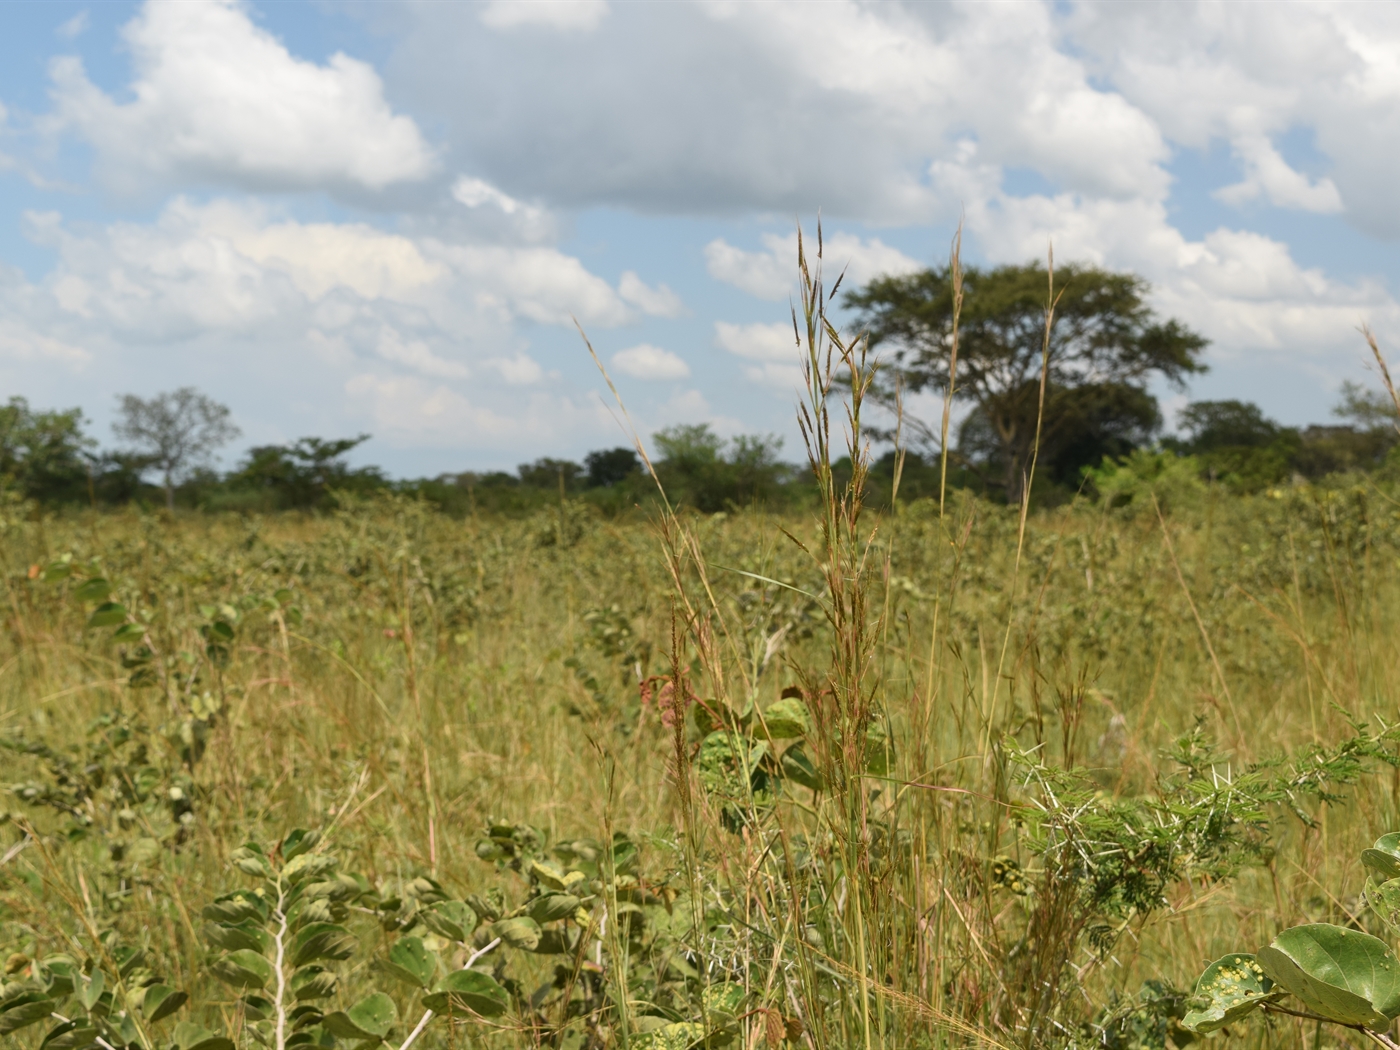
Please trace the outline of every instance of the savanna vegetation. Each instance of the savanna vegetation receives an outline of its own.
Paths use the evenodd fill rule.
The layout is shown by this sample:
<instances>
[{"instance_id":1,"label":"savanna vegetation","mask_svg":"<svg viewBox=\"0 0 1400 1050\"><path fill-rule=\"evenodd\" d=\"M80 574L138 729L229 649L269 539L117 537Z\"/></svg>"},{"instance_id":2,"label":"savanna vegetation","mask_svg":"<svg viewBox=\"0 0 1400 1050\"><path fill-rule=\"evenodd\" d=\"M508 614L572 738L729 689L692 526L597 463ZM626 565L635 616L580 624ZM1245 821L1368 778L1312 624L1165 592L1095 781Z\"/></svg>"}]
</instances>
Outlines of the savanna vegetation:
<instances>
[{"instance_id":1,"label":"savanna vegetation","mask_svg":"<svg viewBox=\"0 0 1400 1050\"><path fill-rule=\"evenodd\" d=\"M1400 885L1400 826L1400 484L1386 465L1392 412L1359 390L1326 469L1303 469L1320 444L1232 401L1197 405L1178 447L1134 442L1065 481L1040 482L1037 444L955 452L945 426L930 428L950 454L871 459L865 435L881 387L867 348L827 323L830 295L804 261L798 334L808 356L802 473L780 463L773 443L677 427L648 466L627 449L529 466L499 489L548 495L485 507L481 477L451 514L423 488L406 491L343 465L355 439L260 449L208 491L277 493L236 513L200 513L141 496L149 460L84 473L88 499L39 501L39 452L69 422L11 403L10 434L29 426L0 509L5 628L0 640L0 735L7 790L0 854L0 1034L23 1048L465 1047L1162 1048L1210 1040L1262 1047L1393 1045L1384 1033L1400 1010L1400 968L1385 943ZM1048 369L1044 294L1036 404L1076 385ZM622 494L651 466L670 498L629 509ZM103 508L97 481L124 468L136 479L124 507Z\"/></svg>"}]
</instances>

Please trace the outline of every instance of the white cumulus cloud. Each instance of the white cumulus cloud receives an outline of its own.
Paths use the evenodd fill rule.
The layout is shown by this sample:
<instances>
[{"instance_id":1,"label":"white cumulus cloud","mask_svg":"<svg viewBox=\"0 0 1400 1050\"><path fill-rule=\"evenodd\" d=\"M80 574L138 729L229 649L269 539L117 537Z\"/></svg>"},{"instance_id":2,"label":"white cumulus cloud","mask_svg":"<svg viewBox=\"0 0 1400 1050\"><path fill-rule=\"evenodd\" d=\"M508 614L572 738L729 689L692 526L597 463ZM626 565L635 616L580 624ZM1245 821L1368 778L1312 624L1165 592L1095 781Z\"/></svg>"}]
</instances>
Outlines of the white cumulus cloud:
<instances>
[{"instance_id":1,"label":"white cumulus cloud","mask_svg":"<svg viewBox=\"0 0 1400 1050\"><path fill-rule=\"evenodd\" d=\"M784 323L766 323L734 324L726 322L715 322L716 343L722 348L740 357L759 361L783 363L797 363L798 350L792 325Z\"/></svg>"},{"instance_id":2,"label":"white cumulus cloud","mask_svg":"<svg viewBox=\"0 0 1400 1050\"><path fill-rule=\"evenodd\" d=\"M669 318L684 316L686 309L679 296L663 283L652 289L633 271L625 271L619 282L618 291L621 298L647 315Z\"/></svg>"},{"instance_id":3,"label":"white cumulus cloud","mask_svg":"<svg viewBox=\"0 0 1400 1050\"><path fill-rule=\"evenodd\" d=\"M560 30L591 30L597 27L609 10L608 0L490 0L480 14L481 22L495 29L511 29L522 26L540 26Z\"/></svg>"},{"instance_id":4,"label":"white cumulus cloud","mask_svg":"<svg viewBox=\"0 0 1400 1050\"><path fill-rule=\"evenodd\" d=\"M1226 203L1237 205L1262 197L1278 207L1321 213L1334 213L1343 210L1341 196L1334 182L1329 177L1313 180L1292 168L1268 139L1262 136L1243 136L1235 142L1235 152L1244 166L1246 177L1240 182L1218 189L1214 195Z\"/></svg>"},{"instance_id":5,"label":"white cumulus cloud","mask_svg":"<svg viewBox=\"0 0 1400 1050\"><path fill-rule=\"evenodd\" d=\"M763 252L753 252L734 247L722 238L709 242L704 250L708 272L716 279L732 285L762 299L781 300L793 294L796 288L798 241L797 234L783 235L769 233L762 236ZM876 238L865 240L851 234L836 232L824 237L824 268L830 282L845 271L845 286L854 288L880 276L906 274L922 268L917 261ZM810 263L815 263L816 240L808 238L807 248Z\"/></svg>"},{"instance_id":6,"label":"white cumulus cloud","mask_svg":"<svg viewBox=\"0 0 1400 1050\"><path fill-rule=\"evenodd\" d=\"M77 132L96 148L98 176L119 192L141 192L152 182L207 182L257 190L381 190L393 184L426 178L436 167L435 157L412 118L394 113L384 97L382 79L370 65L338 52L323 66L294 57L280 41L252 22L245 6L235 0L190 0L178 3L148 2L122 32L136 68L130 101L118 101L90 82L79 58L63 57L52 62L53 125Z\"/></svg>"},{"instance_id":7,"label":"white cumulus cloud","mask_svg":"<svg viewBox=\"0 0 1400 1050\"><path fill-rule=\"evenodd\" d=\"M691 371L685 361L673 352L648 344L641 344L612 354L611 363L619 373L643 380L676 380L690 377Z\"/></svg>"}]
</instances>

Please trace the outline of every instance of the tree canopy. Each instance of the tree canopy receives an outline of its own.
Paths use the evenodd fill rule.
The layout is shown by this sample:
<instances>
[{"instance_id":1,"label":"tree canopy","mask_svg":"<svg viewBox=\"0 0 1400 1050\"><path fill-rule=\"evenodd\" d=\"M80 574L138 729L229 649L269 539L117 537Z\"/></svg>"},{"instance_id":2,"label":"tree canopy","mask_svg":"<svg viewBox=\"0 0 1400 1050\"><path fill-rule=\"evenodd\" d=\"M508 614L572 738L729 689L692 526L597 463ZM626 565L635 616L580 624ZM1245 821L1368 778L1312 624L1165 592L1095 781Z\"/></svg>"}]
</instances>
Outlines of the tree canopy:
<instances>
[{"instance_id":1,"label":"tree canopy","mask_svg":"<svg viewBox=\"0 0 1400 1050\"><path fill-rule=\"evenodd\" d=\"M1053 472L1064 473L1065 458L1142 442L1161 424L1145 383L1155 375L1179 385L1187 375L1205 370L1199 358L1208 341L1175 320L1159 321L1145 301L1150 286L1139 276L1072 263L1055 270L1056 306L1049 344L1045 410L1041 431L1041 461ZM963 301L960 313L955 398L973 407L962 434L985 455L1009 501L1019 501L1036 437L1049 276L1043 264L963 270ZM873 345L892 349L877 377L877 391L889 402L897 380L910 392L945 390L948 384L953 333L954 276L950 266L899 276L883 276L845 297L845 304L855 310ZM931 425L918 427L930 445L939 439Z\"/></svg>"},{"instance_id":2,"label":"tree canopy","mask_svg":"<svg viewBox=\"0 0 1400 1050\"><path fill-rule=\"evenodd\" d=\"M137 453L162 474L168 509L174 511L174 483L186 472L207 462L213 451L237 437L242 432L231 422L229 408L190 387L184 387L146 399L130 394L119 396L119 418L112 426L117 437L133 444Z\"/></svg>"}]
</instances>

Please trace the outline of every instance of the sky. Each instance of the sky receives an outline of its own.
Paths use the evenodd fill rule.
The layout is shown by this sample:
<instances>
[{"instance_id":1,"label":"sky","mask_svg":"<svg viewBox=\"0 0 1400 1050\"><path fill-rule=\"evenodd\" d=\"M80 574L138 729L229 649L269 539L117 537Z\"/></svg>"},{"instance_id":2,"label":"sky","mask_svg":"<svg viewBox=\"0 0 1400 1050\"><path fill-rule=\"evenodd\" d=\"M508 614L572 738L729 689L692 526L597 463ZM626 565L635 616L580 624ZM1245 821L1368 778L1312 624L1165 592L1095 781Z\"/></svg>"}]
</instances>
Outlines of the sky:
<instances>
[{"instance_id":1,"label":"sky","mask_svg":"<svg viewBox=\"0 0 1400 1050\"><path fill-rule=\"evenodd\" d=\"M824 225L828 267L848 266L848 283L944 264L961 220L965 262L986 266L1054 257L1139 273L1151 283L1153 308L1207 336L1209 371L1184 390L1158 389L1168 418L1189 400L1241 397L1288 425L1327 421L1342 381L1375 382L1357 326L1368 323L1391 352L1400 346L1400 5L1369 3L804 3L575 0L367 3L45 2L0 5L0 397L25 396L35 408L81 407L107 445L116 397L194 386L230 406L243 435L224 461L253 445L371 433L355 455L400 477L490 469L629 443L574 322L587 331L643 436L672 423L709 423L719 434L776 433L796 459L797 361L789 327L797 226Z\"/></svg>"}]
</instances>

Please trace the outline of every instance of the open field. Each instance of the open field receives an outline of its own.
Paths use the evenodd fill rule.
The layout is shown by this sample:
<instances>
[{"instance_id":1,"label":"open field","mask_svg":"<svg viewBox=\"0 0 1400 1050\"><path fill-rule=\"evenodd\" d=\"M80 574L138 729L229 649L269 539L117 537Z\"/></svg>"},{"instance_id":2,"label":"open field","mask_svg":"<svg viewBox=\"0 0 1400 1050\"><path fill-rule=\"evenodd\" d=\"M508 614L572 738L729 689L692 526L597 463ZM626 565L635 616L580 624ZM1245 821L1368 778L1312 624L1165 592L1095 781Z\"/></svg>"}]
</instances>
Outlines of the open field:
<instances>
[{"instance_id":1,"label":"open field","mask_svg":"<svg viewBox=\"0 0 1400 1050\"><path fill-rule=\"evenodd\" d=\"M563 871L583 869L593 892L558 928L557 954L500 948L484 957L515 998L496 1019L428 1028L417 1046L660 1045L651 1029L691 1020L747 1046L791 1038L795 1046L1161 1044L1171 1007L1124 1008L1149 980L1187 990L1207 959L1265 942L1287 923L1356 913L1360 848L1399 823L1396 774L1363 756L1342 805L1320 806L1306 776L1275 767L1313 827L1272 801L1257 822L1219 786L1264 758L1326 748L1394 721L1400 611L1400 514L1390 496L1365 483L1244 498L1220 494L1167 510L1076 505L1029 517L1019 560L1016 510L968 500L904 505L876 531L867 555L871 664L861 672L878 730L843 797L819 756L842 741L840 719L823 701L844 636L828 619L822 568L793 541L820 549L816 519L748 513L673 521L604 520L575 505L527 521L451 520L399 497L311 518L6 517L0 695L9 815L0 878L4 946L17 980L54 954L122 966L116 944L145 951L126 979L191 991L192 1005L149 1029L155 1046L183 1019L251 1040L256 1026L228 986L210 978L202 906L250 880L229 866L235 848L250 840L270 850L294 827L328 829L322 848L368 880L350 914L370 918L324 1012L380 988L396 1001L395 1046L421 1011L415 992L370 965L440 896L426 875L453 901L501 887L505 915L541 883L509 869L511 851L536 856L529 833L488 824L525 824L574 852L537 854ZM1097 846L1204 794L1246 823L1182 824L1127 860ZM673 653L698 698L677 735L663 676L674 676ZM806 697L807 724L754 725L789 686ZM815 793L776 755L802 745L829 789ZM449 968L469 950L421 924L415 929ZM1197 727L1195 784L1168 752ZM743 986L743 1003L707 1013L705 988ZM715 716L730 721L731 747L696 751ZM1273 1023L1270 1042L1312 1039L1308 1023ZM85 626L98 606L114 600L128 625ZM48 1026L34 1025L9 1039L37 1047ZM612 876L601 843L625 834ZM464 941L486 944L490 913ZM1066 860L1085 842L1093 865Z\"/></svg>"}]
</instances>

